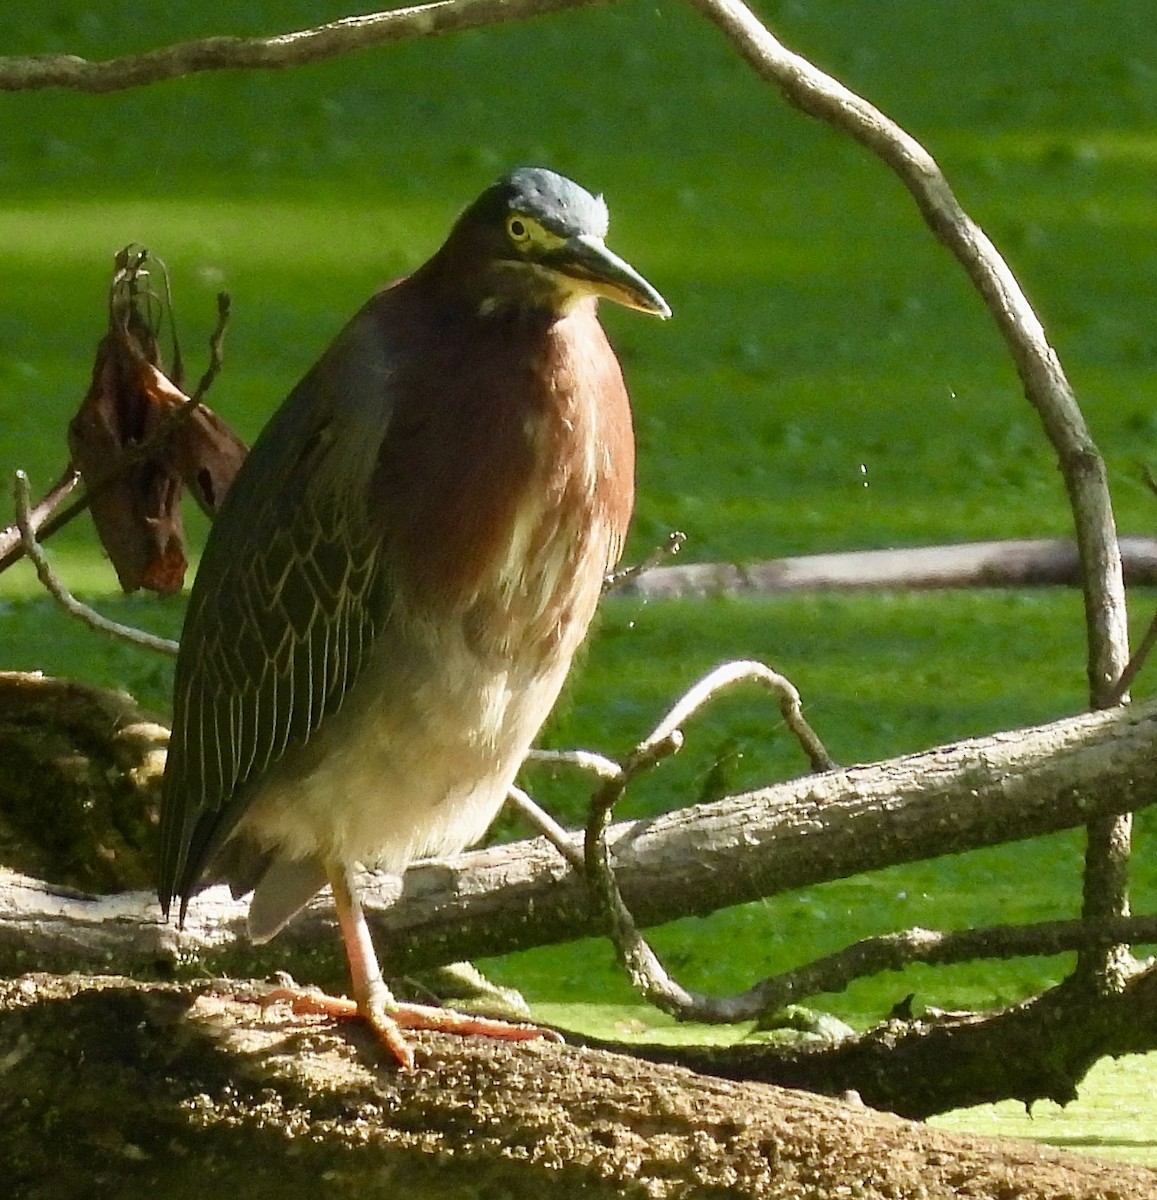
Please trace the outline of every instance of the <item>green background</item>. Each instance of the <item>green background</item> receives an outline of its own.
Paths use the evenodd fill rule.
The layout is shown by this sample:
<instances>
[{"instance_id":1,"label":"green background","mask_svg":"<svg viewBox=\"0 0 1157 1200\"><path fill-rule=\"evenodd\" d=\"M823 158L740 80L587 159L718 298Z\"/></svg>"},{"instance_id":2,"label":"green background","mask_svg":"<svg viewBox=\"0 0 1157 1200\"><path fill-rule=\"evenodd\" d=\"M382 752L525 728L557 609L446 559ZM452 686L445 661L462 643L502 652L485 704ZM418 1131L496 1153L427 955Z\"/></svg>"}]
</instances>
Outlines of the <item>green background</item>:
<instances>
[{"instance_id":1,"label":"green background","mask_svg":"<svg viewBox=\"0 0 1157 1200\"><path fill-rule=\"evenodd\" d=\"M1071 523L1054 459L989 318L958 267L932 239L900 185L858 146L786 106L688 6L635 2L370 52L289 72L206 74L123 94L20 93L0 96L0 467L23 466L42 489L64 464L64 426L86 390L113 252L135 239L169 263L186 354L196 375L220 287L234 297L226 367L209 400L247 438L369 292L428 257L461 207L496 175L519 162L554 166L608 197L612 244L663 292L676 314L667 325L611 309L604 314L632 385L640 451L638 512L628 558L684 529L689 559L746 561L816 551L1068 533ZM1139 470L1153 456L1157 193L1157 21L1149 3L907 0L855 5L802 1L760 7L775 33L895 118L937 157L965 206L1005 254L1044 322L1108 463L1121 530L1147 534L1156 508ZM645 734L680 688L723 658L756 656L787 672L802 689L809 717L841 762L862 761L1079 711L1086 702L1081 604L1073 592L1042 591L607 604L586 658L543 742L621 753ZM1074 834L828 885L657 932L656 943L687 986L726 990L879 930L1074 915L1079 901L1080 835ZM275 33L346 15L331 3L166 4L100 2L4 7L0 48L6 54L69 52L96 59L211 33ZM646 813L800 771L802 764L765 699L741 693L692 728L688 750L628 795L623 815ZM170 667L101 643L47 610L25 565L0 577L0 662L124 685L163 713ZM492 973L523 988L544 1014L587 1027L633 1028L644 1018L601 941L489 963ZM907 992L945 1007L1004 1003L1063 977L1064 958L884 975L821 1003L857 1025L877 1018ZM1154 1159L1140 1082L1104 1084L1104 1110L1136 1117L1071 1136ZM115 583L84 521L52 542L59 569L79 592L104 597ZM121 618L176 634L181 602L103 600ZM538 771L526 780L557 812L576 819L586 783ZM1140 820L1134 905L1151 912L1157 892L1150 819ZM1147 623L1151 598L1132 597L1134 625Z\"/></svg>"}]
</instances>

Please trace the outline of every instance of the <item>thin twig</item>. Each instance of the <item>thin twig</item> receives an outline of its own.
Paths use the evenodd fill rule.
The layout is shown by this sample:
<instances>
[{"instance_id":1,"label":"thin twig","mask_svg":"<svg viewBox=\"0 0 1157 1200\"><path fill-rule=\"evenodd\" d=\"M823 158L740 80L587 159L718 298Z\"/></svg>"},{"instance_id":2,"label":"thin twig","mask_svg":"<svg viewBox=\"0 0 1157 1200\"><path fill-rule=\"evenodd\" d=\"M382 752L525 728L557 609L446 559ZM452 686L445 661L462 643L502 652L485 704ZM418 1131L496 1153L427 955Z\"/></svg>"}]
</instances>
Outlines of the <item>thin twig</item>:
<instances>
[{"instance_id":1,"label":"thin twig","mask_svg":"<svg viewBox=\"0 0 1157 1200\"><path fill-rule=\"evenodd\" d=\"M80 480L80 473L69 463L58 481L30 511L29 518L29 525L35 534L56 509L76 487ZM19 554L23 554L22 534L18 524L14 521L12 525L0 531L0 556L6 555L14 549L19 548Z\"/></svg>"},{"instance_id":2,"label":"thin twig","mask_svg":"<svg viewBox=\"0 0 1157 1200\"><path fill-rule=\"evenodd\" d=\"M591 799L584 845L584 866L589 893L602 914L618 957L636 989L649 1001L661 1009L680 1018L711 1001L707 998L687 991L670 976L640 933L623 899L612 870L606 836L611 811L630 781L679 749L683 737L677 730L660 739L653 735L629 757L617 778L606 780Z\"/></svg>"},{"instance_id":3,"label":"thin twig","mask_svg":"<svg viewBox=\"0 0 1157 1200\"><path fill-rule=\"evenodd\" d=\"M665 544L656 547L640 562L607 574L604 579L602 591L604 595L623 586L663 564L668 558L673 558L679 554L687 539L687 535L680 531L671 531Z\"/></svg>"},{"instance_id":4,"label":"thin twig","mask_svg":"<svg viewBox=\"0 0 1157 1200\"><path fill-rule=\"evenodd\" d=\"M800 693L787 678L763 664L753 660L739 660L721 665L699 681L679 699L643 744L667 737L722 690L737 683L747 681L757 682L779 697L781 714L807 755L814 771L819 772L834 769L836 765L819 738L803 716Z\"/></svg>"},{"instance_id":5,"label":"thin twig","mask_svg":"<svg viewBox=\"0 0 1157 1200\"><path fill-rule=\"evenodd\" d=\"M209 341L210 359L206 369L189 399L189 407L201 403L215 381L223 365L224 359L224 341L231 313L231 298L229 292L223 291L217 294L217 304L218 320Z\"/></svg>"},{"instance_id":6,"label":"thin twig","mask_svg":"<svg viewBox=\"0 0 1157 1200\"><path fill-rule=\"evenodd\" d=\"M23 549L35 566L40 582L63 609L93 630L113 636L140 648L175 656L178 650L178 643L110 620L75 599L53 572L31 526L29 481L25 472L17 470L14 479L14 492L18 527L21 533Z\"/></svg>"},{"instance_id":7,"label":"thin twig","mask_svg":"<svg viewBox=\"0 0 1157 1200\"><path fill-rule=\"evenodd\" d=\"M507 795L507 801L527 820L530 825L550 841L571 866L580 871L584 868L583 854L578 844L577 835L570 833L542 808L522 789L512 784Z\"/></svg>"},{"instance_id":8,"label":"thin twig","mask_svg":"<svg viewBox=\"0 0 1157 1200\"><path fill-rule=\"evenodd\" d=\"M64 88L99 93L128 89L206 71L283 68L317 62L371 47L513 21L567 9L587 7L607 0L440 0L367 15L350 16L325 25L268 37L215 36L97 62L66 53L0 58L0 91Z\"/></svg>"},{"instance_id":9,"label":"thin twig","mask_svg":"<svg viewBox=\"0 0 1157 1200\"><path fill-rule=\"evenodd\" d=\"M680 1020L728 1022L735 1002L685 990L668 972L640 932L623 899L611 865L606 836L613 808L633 779L679 749L683 741L681 726L722 690L744 681L756 681L779 697L783 715L807 753L814 770L829 770L835 766L822 744L803 717L799 693L787 678L756 661L737 661L722 665L701 679L679 699L615 775L607 775L591 799L584 845L584 862L589 891L603 915L617 955L636 989L649 1001Z\"/></svg>"},{"instance_id":10,"label":"thin twig","mask_svg":"<svg viewBox=\"0 0 1157 1200\"><path fill-rule=\"evenodd\" d=\"M615 779L621 774L621 767L612 760L598 753L579 749L573 750L554 750L534 749L529 752L525 761L542 764L570 765L595 774L603 779Z\"/></svg>"},{"instance_id":11,"label":"thin twig","mask_svg":"<svg viewBox=\"0 0 1157 1200\"><path fill-rule=\"evenodd\" d=\"M763 980L744 993L714 1003L710 1017L701 1015L699 1019L722 1023L753 1020L810 996L841 992L857 979L889 971L899 971L912 964L944 965L982 959L1003 959L1054 955L1069 951L1105 949L1119 943L1140 944L1152 942L1157 935L1157 915L1114 918L1101 923L1076 920L946 931L917 928L870 937L797 968Z\"/></svg>"},{"instance_id":12,"label":"thin twig","mask_svg":"<svg viewBox=\"0 0 1157 1200\"><path fill-rule=\"evenodd\" d=\"M73 465L69 464L58 481L32 509L29 514L29 525L33 532L38 532L40 528L60 504L80 482L80 474Z\"/></svg>"},{"instance_id":13,"label":"thin twig","mask_svg":"<svg viewBox=\"0 0 1157 1200\"><path fill-rule=\"evenodd\" d=\"M173 355L170 373L171 380L179 388L184 389L184 361L180 343L173 300L170 276L166 265L163 260L155 259L160 264L164 285L165 299L163 312L167 314L172 339Z\"/></svg>"},{"instance_id":14,"label":"thin twig","mask_svg":"<svg viewBox=\"0 0 1157 1200\"><path fill-rule=\"evenodd\" d=\"M1145 633L1121 675L1110 698L1115 703L1120 703L1128 693L1134 681L1147 660L1157 640L1157 612L1155 612Z\"/></svg>"}]
</instances>

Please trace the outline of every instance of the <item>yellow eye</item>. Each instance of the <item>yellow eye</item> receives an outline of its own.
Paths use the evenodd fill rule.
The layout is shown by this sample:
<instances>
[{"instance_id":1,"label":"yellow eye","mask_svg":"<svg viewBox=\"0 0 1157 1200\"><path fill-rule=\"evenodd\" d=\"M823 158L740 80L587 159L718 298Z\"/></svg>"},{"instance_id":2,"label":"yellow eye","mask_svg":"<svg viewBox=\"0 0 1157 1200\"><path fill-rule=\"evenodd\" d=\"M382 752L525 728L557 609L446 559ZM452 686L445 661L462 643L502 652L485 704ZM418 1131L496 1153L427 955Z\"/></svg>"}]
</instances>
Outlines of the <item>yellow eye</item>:
<instances>
[{"instance_id":1,"label":"yellow eye","mask_svg":"<svg viewBox=\"0 0 1157 1200\"><path fill-rule=\"evenodd\" d=\"M529 221L516 214L512 214L507 218L506 227L508 235L515 244L522 245L527 243L532 237Z\"/></svg>"}]
</instances>

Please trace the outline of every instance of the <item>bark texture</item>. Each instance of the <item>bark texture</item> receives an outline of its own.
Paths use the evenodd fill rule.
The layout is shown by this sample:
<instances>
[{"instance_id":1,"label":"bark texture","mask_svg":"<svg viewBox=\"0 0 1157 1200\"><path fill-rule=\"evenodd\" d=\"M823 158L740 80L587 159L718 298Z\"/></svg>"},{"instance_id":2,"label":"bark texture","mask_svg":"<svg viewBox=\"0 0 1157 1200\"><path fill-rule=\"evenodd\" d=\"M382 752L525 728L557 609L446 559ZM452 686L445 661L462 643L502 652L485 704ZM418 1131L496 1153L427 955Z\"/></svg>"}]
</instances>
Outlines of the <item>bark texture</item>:
<instances>
[{"instance_id":1,"label":"bark texture","mask_svg":"<svg viewBox=\"0 0 1157 1200\"><path fill-rule=\"evenodd\" d=\"M863 1035L836 1042L823 1038L800 1039L794 1044L739 1044L726 1047L633 1047L631 1053L655 1061L675 1063L725 1078L761 1081L837 1095L852 1088L868 1105L917 1119L958 1108L1013 1098L1029 1105L1046 1098L1064 1106L1077 1098L1077 1086L1100 1057L1151 1052L1157 1045L1157 967L1136 974L1118 991L1106 992L1077 975L1039 997L996 1013L957 1013L887 1021Z\"/></svg>"},{"instance_id":2,"label":"bark texture","mask_svg":"<svg viewBox=\"0 0 1157 1200\"><path fill-rule=\"evenodd\" d=\"M0 1094L0 1151L8 1193L24 1200L157 1194L175 1200L234 1194L252 1200L308 1200L379 1195L446 1198L519 1197L759 1198L763 1200L952 1200L1150 1200L1157 1192L1157 1171L1051 1152L1018 1143L949 1135L850 1103L705 1077L600 1051L542 1043L514 1047L431 1034L418 1038L418 1069L404 1075L385 1065L362 1031L240 1002L241 988L147 985L120 979L27 977L0 985L0 1056L6 1083Z\"/></svg>"}]
</instances>

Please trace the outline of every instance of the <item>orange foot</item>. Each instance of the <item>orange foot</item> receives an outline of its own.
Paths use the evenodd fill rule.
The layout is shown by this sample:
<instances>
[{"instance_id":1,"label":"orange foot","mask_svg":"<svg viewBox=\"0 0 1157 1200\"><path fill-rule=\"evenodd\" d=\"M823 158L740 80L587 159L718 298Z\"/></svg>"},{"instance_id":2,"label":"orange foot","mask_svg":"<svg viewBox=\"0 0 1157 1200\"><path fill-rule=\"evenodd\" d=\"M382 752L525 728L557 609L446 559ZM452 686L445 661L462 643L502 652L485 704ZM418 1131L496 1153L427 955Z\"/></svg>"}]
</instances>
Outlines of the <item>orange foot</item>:
<instances>
[{"instance_id":1,"label":"orange foot","mask_svg":"<svg viewBox=\"0 0 1157 1200\"><path fill-rule=\"evenodd\" d=\"M292 987L278 987L263 995L260 1002L263 1006L286 1001L297 1014L321 1015L339 1019L362 1018L368 1024L380 1043L402 1068L408 1070L414 1067L413 1051L401 1030L428 1030L464 1035L474 1035L515 1042L543 1039L558 1042L564 1040L553 1030L525 1023L514 1023L435 1007L375 998L363 1004L343 996L334 996L311 989Z\"/></svg>"}]
</instances>

